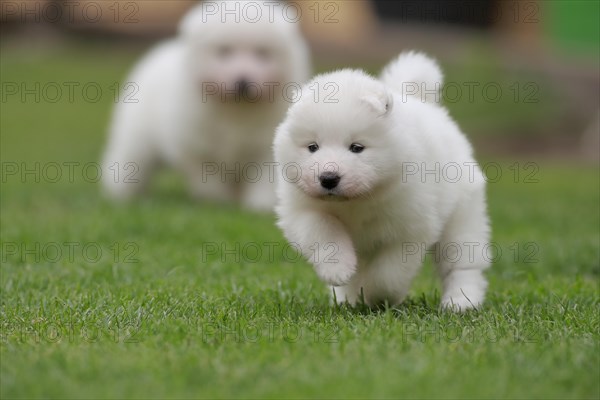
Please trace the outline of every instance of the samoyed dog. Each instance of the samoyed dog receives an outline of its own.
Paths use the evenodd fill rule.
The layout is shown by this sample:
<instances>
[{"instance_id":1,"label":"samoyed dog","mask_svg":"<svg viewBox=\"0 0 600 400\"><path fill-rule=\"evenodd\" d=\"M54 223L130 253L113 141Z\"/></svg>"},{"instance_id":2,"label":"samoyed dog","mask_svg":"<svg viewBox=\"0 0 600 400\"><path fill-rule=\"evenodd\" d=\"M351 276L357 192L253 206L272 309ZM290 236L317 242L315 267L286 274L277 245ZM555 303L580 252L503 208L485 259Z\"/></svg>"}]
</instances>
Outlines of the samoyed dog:
<instances>
[{"instance_id":1,"label":"samoyed dog","mask_svg":"<svg viewBox=\"0 0 600 400\"><path fill-rule=\"evenodd\" d=\"M123 95L115 109L108 143L103 160L103 183L108 194L117 199L127 199L143 190L158 165L167 165L181 172L194 196L221 202L234 202L255 210L272 210L275 203L275 188L271 147L275 129L284 117L296 90L310 77L310 60L308 49L296 23L285 16L284 3L253 1L207 1L196 6L182 20L177 37L159 45L143 58L130 75L128 89Z\"/></svg>"},{"instance_id":2,"label":"samoyed dog","mask_svg":"<svg viewBox=\"0 0 600 400\"><path fill-rule=\"evenodd\" d=\"M384 303L395 305L404 299L425 255L432 252L443 284L442 305L459 311L479 306L483 302L487 284L483 273L490 263L486 250L490 231L486 207L485 179L473 157L470 144L444 108L437 104L436 93L442 81L442 74L436 62L419 53L402 54L385 68L379 80L357 70L343 70L315 77L307 86L313 88L335 85L336 95L326 100L305 95L290 108L286 118L277 129L274 144L275 157L281 168L277 191L278 201L276 208L279 226L287 237L314 266L318 276L333 288L334 299L352 304L363 303L374 306Z\"/></svg>"}]
</instances>

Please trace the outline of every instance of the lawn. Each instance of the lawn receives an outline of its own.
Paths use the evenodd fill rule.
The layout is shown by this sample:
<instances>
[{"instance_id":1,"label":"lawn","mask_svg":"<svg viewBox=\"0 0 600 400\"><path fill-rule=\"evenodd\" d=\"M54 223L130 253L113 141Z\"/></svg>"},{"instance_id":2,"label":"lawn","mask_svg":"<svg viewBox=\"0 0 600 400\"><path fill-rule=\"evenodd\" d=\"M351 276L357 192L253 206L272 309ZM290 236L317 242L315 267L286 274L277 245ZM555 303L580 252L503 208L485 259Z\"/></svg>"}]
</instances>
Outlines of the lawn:
<instances>
[{"instance_id":1,"label":"lawn","mask_svg":"<svg viewBox=\"0 0 600 400\"><path fill-rule=\"evenodd\" d=\"M439 286L428 262L404 305L377 311L330 306L327 289L317 280L309 265L288 249L271 216L248 213L230 207L192 202L186 197L180 182L165 173L149 198L127 206L115 206L101 197L94 172L103 142L114 89L139 51L76 47L34 52L4 45L0 62L4 96L9 83L31 87L78 82L72 102L66 92L54 103L50 91L36 102L35 95L3 97L0 116L2 169L1 216L1 398L240 398L365 398L600 398L599 179L597 168L532 160L485 160L501 167L503 176L488 184L494 243L500 252L489 272L490 290L484 309L459 315L438 310ZM79 89L92 82L103 90L97 103Z\"/></svg>"}]
</instances>

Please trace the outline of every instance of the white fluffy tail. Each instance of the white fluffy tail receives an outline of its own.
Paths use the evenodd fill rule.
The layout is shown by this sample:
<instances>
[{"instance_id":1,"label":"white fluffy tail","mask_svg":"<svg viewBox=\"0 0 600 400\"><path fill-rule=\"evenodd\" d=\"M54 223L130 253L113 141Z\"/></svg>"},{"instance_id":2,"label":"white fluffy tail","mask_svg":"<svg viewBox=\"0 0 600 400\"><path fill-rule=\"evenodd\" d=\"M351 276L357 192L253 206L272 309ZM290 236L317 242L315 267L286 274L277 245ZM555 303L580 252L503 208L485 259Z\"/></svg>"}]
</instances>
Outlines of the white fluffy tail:
<instances>
[{"instance_id":1,"label":"white fluffy tail","mask_svg":"<svg viewBox=\"0 0 600 400\"><path fill-rule=\"evenodd\" d=\"M402 53L394 60L389 63L383 70L380 76L381 81L387 86L402 94L403 101L410 96L418 97L422 102L437 103L440 101L440 93L443 82L443 75L440 68L435 60L422 53L412 51Z\"/></svg>"}]
</instances>

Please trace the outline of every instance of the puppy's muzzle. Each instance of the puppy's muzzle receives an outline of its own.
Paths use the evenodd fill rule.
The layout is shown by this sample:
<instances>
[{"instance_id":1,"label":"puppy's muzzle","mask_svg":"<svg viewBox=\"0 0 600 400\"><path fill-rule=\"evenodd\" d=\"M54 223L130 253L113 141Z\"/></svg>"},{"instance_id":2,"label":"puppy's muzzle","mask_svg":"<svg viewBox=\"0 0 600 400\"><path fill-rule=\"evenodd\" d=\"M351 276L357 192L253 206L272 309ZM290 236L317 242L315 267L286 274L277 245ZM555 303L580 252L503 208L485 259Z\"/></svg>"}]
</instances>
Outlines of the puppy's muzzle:
<instances>
[{"instance_id":1,"label":"puppy's muzzle","mask_svg":"<svg viewBox=\"0 0 600 400\"><path fill-rule=\"evenodd\" d=\"M319 176L319 180L320 182L322 187L326 189L331 190L338 186L339 182L340 182L341 178L337 173L333 172L324 172Z\"/></svg>"}]
</instances>

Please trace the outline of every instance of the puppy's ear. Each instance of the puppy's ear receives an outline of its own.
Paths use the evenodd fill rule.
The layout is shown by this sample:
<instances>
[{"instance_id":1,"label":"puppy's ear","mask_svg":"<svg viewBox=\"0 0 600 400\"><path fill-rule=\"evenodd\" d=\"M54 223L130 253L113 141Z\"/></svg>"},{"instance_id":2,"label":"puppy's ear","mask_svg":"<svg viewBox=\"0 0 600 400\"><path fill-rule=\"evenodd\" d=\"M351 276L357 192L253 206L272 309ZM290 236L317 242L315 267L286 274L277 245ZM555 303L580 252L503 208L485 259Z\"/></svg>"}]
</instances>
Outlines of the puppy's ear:
<instances>
[{"instance_id":1,"label":"puppy's ear","mask_svg":"<svg viewBox=\"0 0 600 400\"><path fill-rule=\"evenodd\" d=\"M361 100L365 104L373 111L379 116L384 116L390 113L393 107L393 96L391 92L385 89L379 93L375 93L364 96Z\"/></svg>"},{"instance_id":2,"label":"puppy's ear","mask_svg":"<svg viewBox=\"0 0 600 400\"><path fill-rule=\"evenodd\" d=\"M190 36L199 33L203 27L203 26L207 24L207 19L211 14L204 12L205 5L201 4L198 4L189 11L184 16L180 22L178 27L178 31L180 36ZM219 7L219 5L211 4L207 4L206 7Z\"/></svg>"}]
</instances>

